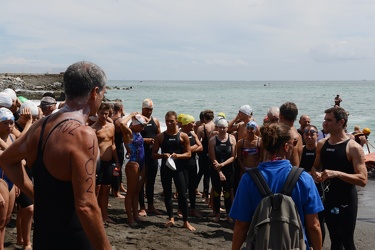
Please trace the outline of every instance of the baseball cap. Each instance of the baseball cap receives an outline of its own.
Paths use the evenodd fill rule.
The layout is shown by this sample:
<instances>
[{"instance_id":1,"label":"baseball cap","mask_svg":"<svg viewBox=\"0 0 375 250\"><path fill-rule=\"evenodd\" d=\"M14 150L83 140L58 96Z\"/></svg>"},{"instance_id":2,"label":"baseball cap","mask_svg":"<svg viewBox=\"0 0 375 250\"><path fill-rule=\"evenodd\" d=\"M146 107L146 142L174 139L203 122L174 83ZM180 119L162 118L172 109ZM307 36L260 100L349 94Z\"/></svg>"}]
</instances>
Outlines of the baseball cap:
<instances>
[{"instance_id":1,"label":"baseball cap","mask_svg":"<svg viewBox=\"0 0 375 250\"><path fill-rule=\"evenodd\" d=\"M4 92L0 92L0 106L7 108L10 108L11 107L13 103L12 99L8 93Z\"/></svg>"},{"instance_id":2,"label":"baseball cap","mask_svg":"<svg viewBox=\"0 0 375 250\"><path fill-rule=\"evenodd\" d=\"M183 116L181 120L182 125L186 125L190 124L190 123L195 121L194 117L190 115L187 114Z\"/></svg>"},{"instance_id":3,"label":"baseball cap","mask_svg":"<svg viewBox=\"0 0 375 250\"><path fill-rule=\"evenodd\" d=\"M252 115L252 108L248 105L244 105L240 107L239 112L241 112L249 116Z\"/></svg>"},{"instance_id":4,"label":"baseball cap","mask_svg":"<svg viewBox=\"0 0 375 250\"><path fill-rule=\"evenodd\" d=\"M42 98L41 101L40 105L43 106L45 106L52 105L57 103L55 99L54 98L49 96L46 96Z\"/></svg>"},{"instance_id":5,"label":"baseball cap","mask_svg":"<svg viewBox=\"0 0 375 250\"><path fill-rule=\"evenodd\" d=\"M153 103L151 99L148 98L146 99L142 102L142 108L152 108L154 107Z\"/></svg>"}]
</instances>

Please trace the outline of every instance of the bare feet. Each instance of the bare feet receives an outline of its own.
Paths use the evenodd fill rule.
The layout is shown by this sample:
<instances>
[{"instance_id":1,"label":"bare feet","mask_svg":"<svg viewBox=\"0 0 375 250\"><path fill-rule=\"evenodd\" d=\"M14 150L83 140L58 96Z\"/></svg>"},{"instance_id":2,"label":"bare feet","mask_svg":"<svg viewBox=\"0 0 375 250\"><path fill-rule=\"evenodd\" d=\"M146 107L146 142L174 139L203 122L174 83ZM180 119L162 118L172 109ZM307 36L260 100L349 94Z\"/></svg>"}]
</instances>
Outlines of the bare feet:
<instances>
[{"instance_id":1,"label":"bare feet","mask_svg":"<svg viewBox=\"0 0 375 250\"><path fill-rule=\"evenodd\" d=\"M25 250L32 250L32 245L30 244L28 245L23 247L22 249Z\"/></svg>"},{"instance_id":2,"label":"bare feet","mask_svg":"<svg viewBox=\"0 0 375 250\"><path fill-rule=\"evenodd\" d=\"M195 209L191 209L190 213L190 217L191 216L198 218L201 218L202 216L202 214Z\"/></svg>"},{"instance_id":3,"label":"bare feet","mask_svg":"<svg viewBox=\"0 0 375 250\"><path fill-rule=\"evenodd\" d=\"M152 213L156 215L160 215L163 214L159 211L153 206L151 208L150 206L147 210L148 213Z\"/></svg>"},{"instance_id":4,"label":"bare feet","mask_svg":"<svg viewBox=\"0 0 375 250\"><path fill-rule=\"evenodd\" d=\"M188 229L191 231L195 231L196 229L192 226L190 226L192 225L188 223L190 222L185 221L187 222L184 222L183 227L187 228Z\"/></svg>"},{"instance_id":5,"label":"bare feet","mask_svg":"<svg viewBox=\"0 0 375 250\"><path fill-rule=\"evenodd\" d=\"M174 220L174 218L170 218L169 221L163 226L167 228L175 225Z\"/></svg>"},{"instance_id":6,"label":"bare feet","mask_svg":"<svg viewBox=\"0 0 375 250\"><path fill-rule=\"evenodd\" d=\"M127 193L127 191L124 187L122 183L121 183L120 187L120 191L125 192L123 193Z\"/></svg>"},{"instance_id":7,"label":"bare feet","mask_svg":"<svg viewBox=\"0 0 375 250\"><path fill-rule=\"evenodd\" d=\"M108 224L106 223L112 224L116 224L116 222L111 219L109 217L105 219L103 217L103 219L104 224Z\"/></svg>"},{"instance_id":8,"label":"bare feet","mask_svg":"<svg viewBox=\"0 0 375 250\"><path fill-rule=\"evenodd\" d=\"M219 222L220 220L220 214L216 214L215 219L214 217L213 222Z\"/></svg>"},{"instance_id":9,"label":"bare feet","mask_svg":"<svg viewBox=\"0 0 375 250\"><path fill-rule=\"evenodd\" d=\"M196 195L202 195L202 192L201 194L197 188L195 192L196 192Z\"/></svg>"},{"instance_id":10,"label":"bare feet","mask_svg":"<svg viewBox=\"0 0 375 250\"><path fill-rule=\"evenodd\" d=\"M114 194L114 197L117 198L121 199L125 198L125 196L120 194L120 192L118 192Z\"/></svg>"},{"instance_id":11,"label":"bare feet","mask_svg":"<svg viewBox=\"0 0 375 250\"><path fill-rule=\"evenodd\" d=\"M178 199L178 193L176 191L173 196L173 199Z\"/></svg>"},{"instance_id":12,"label":"bare feet","mask_svg":"<svg viewBox=\"0 0 375 250\"><path fill-rule=\"evenodd\" d=\"M145 209L141 209L138 214L138 215L143 217L147 216L147 213Z\"/></svg>"}]
</instances>

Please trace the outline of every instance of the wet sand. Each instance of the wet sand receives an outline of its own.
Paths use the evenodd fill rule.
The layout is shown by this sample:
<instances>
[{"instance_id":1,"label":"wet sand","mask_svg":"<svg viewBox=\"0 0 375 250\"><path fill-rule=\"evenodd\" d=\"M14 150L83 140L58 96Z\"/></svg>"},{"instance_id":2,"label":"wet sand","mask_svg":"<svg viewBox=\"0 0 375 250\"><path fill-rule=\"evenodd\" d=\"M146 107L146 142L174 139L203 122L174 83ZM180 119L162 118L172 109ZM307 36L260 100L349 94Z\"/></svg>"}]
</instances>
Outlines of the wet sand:
<instances>
[{"instance_id":1,"label":"wet sand","mask_svg":"<svg viewBox=\"0 0 375 250\"><path fill-rule=\"evenodd\" d=\"M233 225L226 222L225 218L223 213L220 223L214 223L209 215L211 211L203 201L201 197L197 197L197 209L204 213L202 218L189 218L189 222L198 230L191 232L182 227L183 221L175 215L175 226L170 228L164 228L164 224L167 220L166 212L161 191L160 175L158 175L155 188L155 205L164 215L149 215L143 218L144 222L140 223L139 227L131 228L126 222L126 217L124 209L124 199L110 197L110 201L109 216L118 224L111 224L106 227L108 237L114 250L123 249L226 249L230 249L233 229ZM355 239L357 249L362 250L373 249L375 244L374 231L375 233L375 180L371 179L365 188L358 188L359 192L359 208ZM16 247L15 215L13 215L12 220L6 231L5 245L5 249L21 249ZM324 244L324 249L330 249L330 241L327 233L327 238ZM177 200L173 200L175 213L177 208Z\"/></svg>"}]
</instances>

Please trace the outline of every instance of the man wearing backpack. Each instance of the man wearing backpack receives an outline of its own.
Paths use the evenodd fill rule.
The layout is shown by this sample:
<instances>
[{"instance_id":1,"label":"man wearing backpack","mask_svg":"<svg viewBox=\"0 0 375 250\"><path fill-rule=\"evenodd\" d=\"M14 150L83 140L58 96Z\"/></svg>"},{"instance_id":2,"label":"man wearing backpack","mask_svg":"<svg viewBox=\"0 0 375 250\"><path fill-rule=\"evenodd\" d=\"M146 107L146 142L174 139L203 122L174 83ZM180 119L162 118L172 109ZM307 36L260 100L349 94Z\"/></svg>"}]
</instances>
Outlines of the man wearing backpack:
<instances>
[{"instance_id":1,"label":"man wearing backpack","mask_svg":"<svg viewBox=\"0 0 375 250\"><path fill-rule=\"evenodd\" d=\"M232 249L240 249L247 237L247 249L308 249L308 245L304 231L308 234L313 249L322 249L322 237L318 217L318 213L324 209L318 192L311 176L306 172L298 171L298 168L293 168L288 159L291 155L296 142L291 135L291 130L289 126L282 124L271 124L265 126L260 129L263 145L269 156L266 162L262 162L258 166L260 176L257 180L264 180L263 186L269 186L268 195L262 195L250 174L244 174L240 182L230 213L230 217L236 220L233 235ZM284 184L292 169L297 173L295 177L296 183L293 185L291 181L287 181L289 187L285 189ZM259 223L264 215L268 216L268 222L263 224ZM266 205L266 207L258 207L258 204ZM287 195L290 190L291 198ZM283 190L286 195L280 194ZM267 206L266 200L269 202Z\"/></svg>"}]
</instances>

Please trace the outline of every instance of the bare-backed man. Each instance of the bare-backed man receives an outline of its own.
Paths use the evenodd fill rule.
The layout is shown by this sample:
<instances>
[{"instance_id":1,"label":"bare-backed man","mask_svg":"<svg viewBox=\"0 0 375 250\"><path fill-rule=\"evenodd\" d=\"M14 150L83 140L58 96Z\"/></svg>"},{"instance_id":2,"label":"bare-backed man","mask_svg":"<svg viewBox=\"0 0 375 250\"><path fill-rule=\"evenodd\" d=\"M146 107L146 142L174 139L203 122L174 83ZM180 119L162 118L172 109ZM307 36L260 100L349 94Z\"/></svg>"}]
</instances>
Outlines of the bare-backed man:
<instances>
[{"instance_id":1,"label":"bare-backed man","mask_svg":"<svg viewBox=\"0 0 375 250\"><path fill-rule=\"evenodd\" d=\"M94 131L84 124L89 116L95 114L104 96L106 80L105 72L95 64L88 62L78 62L68 67L64 75L64 85L66 97L66 105L58 112L36 122L25 135L16 140L0 157L1 168L6 171L7 175L21 190L34 199L35 203L33 243L33 249L111 249L101 218L101 214L95 194L95 171L98 158L98 142ZM33 168L34 189L21 164L21 159L27 159L29 167Z\"/></svg>"},{"instance_id":2,"label":"bare-backed man","mask_svg":"<svg viewBox=\"0 0 375 250\"><path fill-rule=\"evenodd\" d=\"M99 145L100 157L100 167L97 173L96 192L98 197L98 201L100 209L101 209L103 222L114 223L108 216L108 200L109 196L110 186L112 182L113 171L112 164L115 163L117 168L121 168L118 158L116 148L114 141L115 133L115 127L113 123L107 120L109 115L110 107L109 103L102 103L99 108L98 113L97 120L91 127L95 130Z\"/></svg>"}]
</instances>

